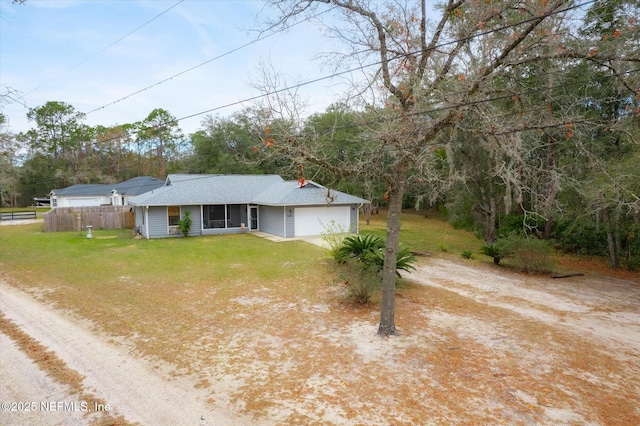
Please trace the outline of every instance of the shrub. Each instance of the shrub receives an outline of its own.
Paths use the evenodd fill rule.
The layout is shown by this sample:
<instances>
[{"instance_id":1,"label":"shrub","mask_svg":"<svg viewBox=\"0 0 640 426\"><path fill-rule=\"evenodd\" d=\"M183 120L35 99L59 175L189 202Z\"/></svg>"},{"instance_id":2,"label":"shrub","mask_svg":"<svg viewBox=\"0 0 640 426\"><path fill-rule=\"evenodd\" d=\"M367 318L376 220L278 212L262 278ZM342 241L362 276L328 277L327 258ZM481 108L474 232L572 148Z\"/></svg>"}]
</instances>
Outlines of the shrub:
<instances>
[{"instance_id":1,"label":"shrub","mask_svg":"<svg viewBox=\"0 0 640 426\"><path fill-rule=\"evenodd\" d=\"M464 250L461 254L462 257L466 259L471 259L473 258L473 254L471 250Z\"/></svg>"},{"instance_id":2,"label":"shrub","mask_svg":"<svg viewBox=\"0 0 640 426\"><path fill-rule=\"evenodd\" d=\"M321 234L323 241L329 250L331 255L336 259L336 253L338 249L342 246L345 236L348 232L342 225L336 224L335 220L331 220L328 224L321 223L325 230Z\"/></svg>"},{"instance_id":3,"label":"shrub","mask_svg":"<svg viewBox=\"0 0 640 426\"><path fill-rule=\"evenodd\" d=\"M495 265L499 265L501 259L506 256L506 251L502 244L493 243L495 244L486 245L480 249L480 253L484 255L488 256L492 258Z\"/></svg>"},{"instance_id":4,"label":"shrub","mask_svg":"<svg viewBox=\"0 0 640 426\"><path fill-rule=\"evenodd\" d=\"M190 211L186 210L184 214L184 217L178 221L178 225L181 233L186 237L187 237L191 229L192 224L192 220L190 216Z\"/></svg>"},{"instance_id":5,"label":"shrub","mask_svg":"<svg viewBox=\"0 0 640 426\"><path fill-rule=\"evenodd\" d=\"M502 216L499 220L499 226L497 230L497 238L506 238L512 234L517 234L524 237L527 234L541 233L545 225L545 220L540 216L531 214L527 215L509 214Z\"/></svg>"},{"instance_id":6,"label":"shrub","mask_svg":"<svg viewBox=\"0 0 640 426\"><path fill-rule=\"evenodd\" d=\"M365 304L369 303L371 298L376 290L381 286L381 273L375 268L368 267L355 259L350 259L345 262L341 271L341 276L347 288L347 299L351 302L357 304Z\"/></svg>"},{"instance_id":7,"label":"shrub","mask_svg":"<svg viewBox=\"0 0 640 426\"><path fill-rule=\"evenodd\" d=\"M396 276L401 277L398 271L403 270L407 272L416 269L413 265L416 261L416 256L407 248L400 248L397 254L396 261ZM368 265L375 265L380 272L383 270L384 264L384 250L380 249L373 252L365 252L360 259L362 262Z\"/></svg>"},{"instance_id":8,"label":"shrub","mask_svg":"<svg viewBox=\"0 0 640 426\"><path fill-rule=\"evenodd\" d=\"M510 235L505 241L505 249L511 258L510 262L514 267L523 272L530 273L544 273L549 272L552 268L549 246L547 241L534 238L525 238L514 235Z\"/></svg>"},{"instance_id":9,"label":"shrub","mask_svg":"<svg viewBox=\"0 0 640 426\"><path fill-rule=\"evenodd\" d=\"M437 245L438 249L443 252L448 252L449 248L447 244L443 242L438 242Z\"/></svg>"},{"instance_id":10,"label":"shrub","mask_svg":"<svg viewBox=\"0 0 640 426\"><path fill-rule=\"evenodd\" d=\"M554 234L559 241L561 249L568 252L580 254L592 254L600 256L608 256L608 250L606 240L606 234L603 227L599 230L596 229L596 225L592 218L584 218L580 220L568 219L556 221Z\"/></svg>"},{"instance_id":11,"label":"shrub","mask_svg":"<svg viewBox=\"0 0 640 426\"><path fill-rule=\"evenodd\" d=\"M407 248L403 248L398 251L396 262L396 273L399 277L398 270L402 270L408 272L416 269L414 265L417 259L413 252Z\"/></svg>"},{"instance_id":12,"label":"shrub","mask_svg":"<svg viewBox=\"0 0 640 426\"><path fill-rule=\"evenodd\" d=\"M444 220L448 220L450 215L448 210L444 205L440 204L439 203L437 207L440 215Z\"/></svg>"},{"instance_id":13,"label":"shrub","mask_svg":"<svg viewBox=\"0 0 640 426\"><path fill-rule=\"evenodd\" d=\"M637 271L640 270L640 256L636 256L628 259L624 262L625 267L629 270L633 271Z\"/></svg>"}]
</instances>

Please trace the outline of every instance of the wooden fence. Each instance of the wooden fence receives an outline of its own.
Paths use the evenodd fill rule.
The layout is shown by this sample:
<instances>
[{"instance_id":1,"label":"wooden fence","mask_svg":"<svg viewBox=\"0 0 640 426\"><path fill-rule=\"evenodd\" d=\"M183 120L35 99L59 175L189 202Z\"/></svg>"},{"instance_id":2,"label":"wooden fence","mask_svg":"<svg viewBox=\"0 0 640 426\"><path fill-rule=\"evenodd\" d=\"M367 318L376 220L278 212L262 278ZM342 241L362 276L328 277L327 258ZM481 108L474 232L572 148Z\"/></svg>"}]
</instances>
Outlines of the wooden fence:
<instances>
[{"instance_id":1,"label":"wooden fence","mask_svg":"<svg viewBox=\"0 0 640 426\"><path fill-rule=\"evenodd\" d=\"M75 207L55 208L50 210L44 217L44 232L51 232L85 231L87 226L92 226L92 230L105 229L116 229L133 228L134 224L134 215L131 206L103 206L101 207Z\"/></svg>"}]
</instances>

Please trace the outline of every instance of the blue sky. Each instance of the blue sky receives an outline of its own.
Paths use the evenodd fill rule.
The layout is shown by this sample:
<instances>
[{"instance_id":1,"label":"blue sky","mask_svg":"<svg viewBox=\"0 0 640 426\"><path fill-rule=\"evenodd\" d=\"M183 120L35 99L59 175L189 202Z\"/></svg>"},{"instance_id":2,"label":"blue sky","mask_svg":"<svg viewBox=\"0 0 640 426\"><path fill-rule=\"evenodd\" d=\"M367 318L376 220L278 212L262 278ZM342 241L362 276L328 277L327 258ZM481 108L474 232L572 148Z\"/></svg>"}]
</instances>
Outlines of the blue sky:
<instances>
[{"instance_id":1,"label":"blue sky","mask_svg":"<svg viewBox=\"0 0 640 426\"><path fill-rule=\"evenodd\" d=\"M0 83L3 93L8 87L21 93L24 105L14 102L0 106L9 121L10 131L18 133L36 126L25 118L28 109L40 106L49 101L61 101L73 105L78 111L88 113L85 124L109 126L143 120L154 108L163 108L179 118L240 101L260 94L248 84L257 77L260 62L269 61L292 83L312 79L332 73L313 58L318 54L329 49L330 43L313 24L304 23L284 33L277 34L126 99L93 112L89 112L241 46L257 37L255 32L257 15L263 7L261 2L250 0L141 0L29 0L23 5L12 4L11 0L0 0ZM304 87L300 92L309 105L308 113L322 111L343 92L338 82L329 80ZM181 128L188 134L198 130L204 115L180 121ZM171 10L106 49L111 44L177 3ZM243 107L236 106L218 110L215 114L226 116Z\"/></svg>"}]
</instances>

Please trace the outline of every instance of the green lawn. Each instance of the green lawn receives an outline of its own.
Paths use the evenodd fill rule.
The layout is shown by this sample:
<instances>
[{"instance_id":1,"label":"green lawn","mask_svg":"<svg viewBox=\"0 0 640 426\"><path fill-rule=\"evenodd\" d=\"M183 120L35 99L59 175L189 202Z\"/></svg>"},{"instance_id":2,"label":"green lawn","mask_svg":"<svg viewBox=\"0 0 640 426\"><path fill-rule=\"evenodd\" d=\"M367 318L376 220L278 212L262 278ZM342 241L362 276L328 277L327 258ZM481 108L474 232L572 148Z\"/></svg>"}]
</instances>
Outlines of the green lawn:
<instances>
[{"instance_id":1,"label":"green lawn","mask_svg":"<svg viewBox=\"0 0 640 426\"><path fill-rule=\"evenodd\" d=\"M133 238L131 230L94 230L93 239L87 239L85 232L43 233L41 224L4 226L0 230L0 260L5 279L23 288L37 288L45 299L85 317L98 321L107 333L123 336L148 335L151 340L161 338L163 344L170 345L173 337L185 339L183 327L197 321L202 312L199 308L208 295L215 293L215 303L210 309L225 309L228 301L265 288L278 292L284 299L302 297L314 300L317 290L336 283L338 279L334 264L325 250L302 241L275 243L250 234L149 240ZM481 245L468 233L454 230L445 222L409 213L403 217L402 242L414 250L431 252L435 255L458 255L464 249L476 250ZM362 224L361 231L384 234L385 215L376 215L369 226ZM440 242L447 244L449 253L438 251ZM224 323L226 317L222 315L215 320ZM141 347L142 351L154 352L152 348Z\"/></svg>"},{"instance_id":2,"label":"green lawn","mask_svg":"<svg viewBox=\"0 0 640 426\"><path fill-rule=\"evenodd\" d=\"M32 225L6 226L0 229L0 252L4 271L19 278L25 286L42 285L45 278L53 285L82 286L113 285L128 276L135 276L140 282L215 282L221 280L249 280L256 279L272 281L305 273L326 256L322 249L300 241L276 243L250 235L236 235L146 240L133 239L131 230L93 231L94 239L87 239L85 232L43 233L41 223ZM468 232L453 229L447 222L408 212L403 214L401 237L402 244L414 250L427 252L440 256L459 256L464 249L477 252L483 243ZM370 225L360 224L361 232L385 235L386 214L374 215Z\"/></svg>"},{"instance_id":3,"label":"green lawn","mask_svg":"<svg viewBox=\"0 0 640 426\"><path fill-rule=\"evenodd\" d=\"M396 301L396 320L404 339L384 343L385 355L370 361L363 361L378 343L374 336L379 315L379 305L356 306L345 303L346 288L326 250L302 241L272 242L250 234L149 240L133 238L131 230L94 231L94 239L86 239L86 232L42 233L42 224L0 227L0 277L45 302L89 320L94 332L123 344L129 350L153 363L157 359L169 363L170 375L185 376L212 401L221 394L231 407L258 419L269 419L270 407L303 407L302 412L288 411L281 424L319 424L314 413L328 407L352 419L359 412L381 413L381 424L395 423L397 414L418 424L432 418L431 407L459 410L464 419L474 420L463 408L486 393L486 374L488 362L498 362L497 371L513 371L526 387L543 379L527 377L528 367L517 357L495 356L495 349L455 334L453 326L439 327L426 313L444 317L482 318L499 327L515 328L511 335L532 335L529 322L439 288L406 283L399 289ZM403 215L401 241L413 250L493 268L490 258L477 255L475 260L463 260L459 255L464 249L476 252L483 243L467 232L454 230L444 221L408 212ZM384 214L376 215L369 226L361 222L361 231L384 235ZM561 355L559 366L573 359L573 352ZM484 423L499 424L500 412ZM441 383L435 387L424 385L432 380ZM539 332L546 343L549 334ZM385 361L387 349L394 355ZM469 392L461 397L461 388ZM387 395L399 395L391 401Z\"/></svg>"},{"instance_id":4,"label":"green lawn","mask_svg":"<svg viewBox=\"0 0 640 426\"><path fill-rule=\"evenodd\" d=\"M251 235L235 235L147 240L132 238L132 230L94 231L92 239L87 239L85 232L43 233L41 223L32 225L6 226L0 229L0 254L4 272L27 286L68 287L77 291L80 297L95 295L102 297L130 280L146 285L172 286L187 283L194 285L233 281L255 281L276 282L281 279L294 278L300 280L326 271L317 271L317 265L328 258L324 250L301 241L276 243ZM469 233L452 229L446 222L406 212L403 216L401 236L402 244L414 250L428 252L438 256L459 256L464 249L477 252L482 243ZM380 214L373 217L370 225L361 224L361 232L385 235L386 215Z\"/></svg>"},{"instance_id":5,"label":"green lawn","mask_svg":"<svg viewBox=\"0 0 640 426\"><path fill-rule=\"evenodd\" d=\"M468 231L454 229L448 222L439 218L426 217L422 214L412 211L404 211L402 215L400 240L402 245L408 247L413 251L427 252L434 256L446 257L453 256L459 258L463 250L471 250L476 258L481 258L477 251L485 244ZM385 211L373 216L369 226L361 220L360 231L364 233L371 233L382 236L386 235L386 215Z\"/></svg>"},{"instance_id":6,"label":"green lawn","mask_svg":"<svg viewBox=\"0 0 640 426\"><path fill-rule=\"evenodd\" d=\"M41 224L0 227L0 262L3 278L16 286L30 290L43 299L93 321L107 334L124 337L137 336L136 345L140 353L159 354L167 361L179 363L181 342L197 341L202 334L202 327L223 327L243 309L252 309L236 301L267 293L283 301L303 300L307 303L326 302L326 291L339 283L338 272L327 251L303 241L273 242L250 234L149 240L133 238L131 230L94 231L94 239L87 239L85 232L43 233ZM446 221L408 212L403 215L401 238L402 244L416 251L428 252L435 257L448 257L464 262L492 266L490 258L477 254L482 243L469 232L454 230ZM374 215L370 225L361 224L361 232L384 235L385 215ZM466 249L475 253L475 260L463 260L460 255Z\"/></svg>"},{"instance_id":7,"label":"green lawn","mask_svg":"<svg viewBox=\"0 0 640 426\"><path fill-rule=\"evenodd\" d=\"M329 278L326 250L301 241L276 243L251 235L237 235L149 240L134 239L130 230L94 231L92 239L87 239L85 233L72 232L60 233L43 233L41 224L5 226L0 229L0 260L4 277L14 284L27 289L35 288L46 293L45 298L63 308L72 310L81 316L99 321L107 333L124 336L133 334L164 335L167 344L180 334L180 330L184 325L198 321L199 310L195 308L205 299L203 295L215 293L215 309L220 309L230 299L259 288L289 288L281 283L295 281L298 294L312 296L310 289L319 283L320 277Z\"/></svg>"}]
</instances>

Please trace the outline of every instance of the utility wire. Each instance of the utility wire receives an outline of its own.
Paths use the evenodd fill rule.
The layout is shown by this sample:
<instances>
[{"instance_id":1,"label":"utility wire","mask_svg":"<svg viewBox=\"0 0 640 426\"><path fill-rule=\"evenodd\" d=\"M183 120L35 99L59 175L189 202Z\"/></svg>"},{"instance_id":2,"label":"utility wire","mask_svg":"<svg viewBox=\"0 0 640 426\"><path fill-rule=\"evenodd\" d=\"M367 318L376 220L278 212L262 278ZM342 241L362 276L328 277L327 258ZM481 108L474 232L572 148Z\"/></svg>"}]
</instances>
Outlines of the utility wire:
<instances>
[{"instance_id":1,"label":"utility wire","mask_svg":"<svg viewBox=\"0 0 640 426\"><path fill-rule=\"evenodd\" d=\"M398 59L424 53L422 49L415 51L397 55L389 60L381 60L324 76L290 86L275 90L271 92L258 95L238 101L212 108L182 117L176 120L180 121L241 104L295 89L348 74L388 62L394 61ZM588 1L559 10L547 13L544 15L533 17L516 23L505 25L501 27L485 31L465 37L445 42L431 48L428 50L434 50L464 41L470 40L480 37L535 21L536 20L563 13L595 2L598 0L588 0Z\"/></svg>"},{"instance_id":2,"label":"utility wire","mask_svg":"<svg viewBox=\"0 0 640 426\"><path fill-rule=\"evenodd\" d=\"M484 103L511 98L513 95L520 96L538 92L538 90L532 89L527 91L480 100L450 106L446 107L420 111L415 111L410 115L420 115L443 110L454 108L480 105ZM505 136L510 134L544 130L547 129L565 127L567 122L559 122L529 127L521 127L494 133L487 133L491 136ZM553 90L578 85L583 85L591 81L586 79L544 88ZM621 76L640 72L640 68L610 75L605 78L613 78ZM182 180L186 181L204 179L208 177L207 175L197 174ZM196 154L181 156L178 161L182 161L199 158ZM590 124L594 121L588 120L571 120L572 124ZM111 140L117 139L117 137L106 139L89 143L86 145L94 145L98 143L107 142ZM57 182L56 178L49 178L45 179L39 178L40 183L53 182ZM333 127L332 130L341 129L352 127L352 125ZM381 121L381 119L369 121L363 124L375 124ZM132 166L120 170L134 170L137 166ZM348 143L359 144L360 140L352 140ZM428 145L436 145L441 144L441 142L436 142ZM546 109L546 107L541 107L537 109ZM387 150L392 147L386 146Z\"/></svg>"},{"instance_id":3,"label":"utility wire","mask_svg":"<svg viewBox=\"0 0 640 426\"><path fill-rule=\"evenodd\" d=\"M101 110L155 87L167 82L196 69L217 60L232 54L240 50L264 40L272 36L288 30L297 25L315 18L337 7L336 5L332 8L324 11L297 22L280 30L268 34L263 36L260 36L255 39L235 48L203 62L184 70L164 79L131 93L116 100L94 109L85 114L89 114Z\"/></svg>"},{"instance_id":4,"label":"utility wire","mask_svg":"<svg viewBox=\"0 0 640 426\"><path fill-rule=\"evenodd\" d=\"M343 71L324 76L294 85L286 87L267 93L260 94L255 96L209 109L175 119L177 122L230 107L253 101L279 93L288 91L350 73L378 65L382 65L383 61L375 61L375 62L363 65ZM596 0L589 0L582 3L547 13L547 14L530 18L511 24L481 32L473 35L445 42L433 47L432 49L438 49L449 45L483 36L538 20L542 17L546 17L559 14L591 4L596 2ZM411 114L426 114L443 110L484 103L511 97L520 94L512 92L511 94L489 99L473 101L469 101L463 105L455 105L437 108L432 110L419 112L414 112ZM398 55L388 60L393 61L403 57L423 53L422 49L421 50ZM105 142L118 138L117 137L106 139L100 142ZM523 95L534 91L530 90L522 93ZM134 135L140 131L133 131Z\"/></svg>"},{"instance_id":5,"label":"utility wire","mask_svg":"<svg viewBox=\"0 0 640 426\"><path fill-rule=\"evenodd\" d=\"M208 60L203 62L132 93L88 112L87 115L115 104L154 87L160 85L200 67L231 54L274 35L287 30L297 25L315 18L338 7L333 7L297 22L278 31L270 33ZM256 100L263 97L312 84L322 81L365 69L373 66L380 65L382 61L377 62L336 73L298 84L294 86L277 90L267 94L263 94L242 100L223 105L179 118L178 121L184 120L208 113L216 111ZM452 40L433 47L431 50L479 37L534 21L541 17L534 17L523 21L483 32L464 38ZM571 6L561 10L549 13L545 17L566 12L595 2L597 0L589 0L577 5ZM411 52L393 57L391 61L401 58L421 53L421 51Z\"/></svg>"},{"instance_id":6,"label":"utility wire","mask_svg":"<svg viewBox=\"0 0 640 426\"><path fill-rule=\"evenodd\" d=\"M74 65L70 68L57 75L39 86L26 93L24 96L26 96L32 93L45 86L51 82L55 80L77 68L81 65L87 62L134 33L160 17L179 5L186 0L179 0L179 1L159 14L155 16L136 28L100 50Z\"/></svg>"},{"instance_id":7,"label":"utility wire","mask_svg":"<svg viewBox=\"0 0 640 426\"><path fill-rule=\"evenodd\" d=\"M475 106L501 100L510 99L514 96L522 97L529 94L539 93L539 89L530 89L520 92L516 92L484 99L480 99L452 105L421 110L411 112L406 116L419 116L444 111L451 109ZM566 121L561 123L558 123L538 126L533 128L519 128L506 130L502 132L497 132L491 136L497 136L520 132L539 130L544 127L546 128L566 126ZM545 90L554 90L576 86L582 86L592 81L589 79L583 79L549 87L545 87ZM606 78L613 78L640 72L640 68L630 70L606 76ZM122 135L88 143L87 145L93 145L106 142L120 138ZM371 120L360 124L367 125L377 124L384 121L384 117L379 119ZM332 127L332 131L353 127L353 124L342 126ZM570 121L575 124L581 121ZM359 141L354 140L353 143L359 143ZM546 109L546 106L539 109ZM138 132L131 132L134 134Z\"/></svg>"},{"instance_id":8,"label":"utility wire","mask_svg":"<svg viewBox=\"0 0 640 426\"><path fill-rule=\"evenodd\" d=\"M176 119L177 122L219 110L238 105L283 92L288 91L325 80L371 67L382 64L384 61L375 61L375 62L328 75L273 91L205 110ZM596 0L591 0L559 10L550 12L544 15L533 17L522 21L485 31L459 39L448 41L433 47L432 49L436 49L462 41L469 40L496 32L511 28L540 19L542 16L546 17L559 14L591 4L596 2ZM414 112L411 114L426 114L439 111L484 103L529 93L533 91L532 90L520 93L512 93L494 98L490 98L483 100L470 101L464 104L459 104L427 110L419 112ZM393 61L403 57L420 54L422 50L401 54L388 60ZM99 141L106 142L117 139L119 136ZM135 134L140 132L140 130L131 133ZM635 72L639 70L634 70L630 72Z\"/></svg>"}]
</instances>

